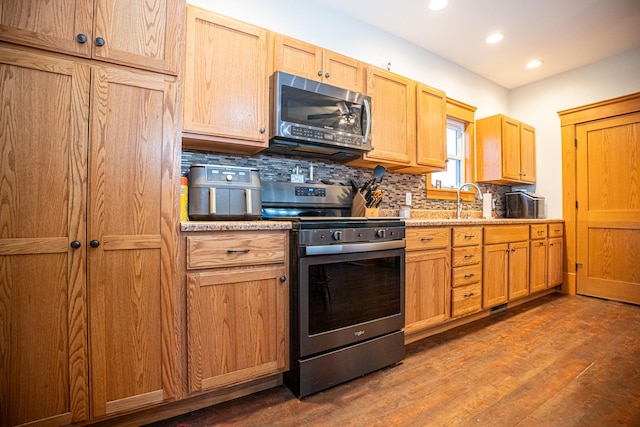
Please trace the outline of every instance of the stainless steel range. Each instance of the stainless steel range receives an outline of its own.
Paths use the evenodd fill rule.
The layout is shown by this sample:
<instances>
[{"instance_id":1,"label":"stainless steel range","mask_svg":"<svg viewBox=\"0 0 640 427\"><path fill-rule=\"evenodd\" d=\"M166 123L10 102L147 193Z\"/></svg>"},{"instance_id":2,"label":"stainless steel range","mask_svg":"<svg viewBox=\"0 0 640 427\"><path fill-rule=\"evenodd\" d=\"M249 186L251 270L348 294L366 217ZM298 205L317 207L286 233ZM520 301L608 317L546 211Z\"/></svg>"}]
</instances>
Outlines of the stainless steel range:
<instances>
[{"instance_id":1,"label":"stainless steel range","mask_svg":"<svg viewBox=\"0 0 640 427\"><path fill-rule=\"evenodd\" d=\"M264 182L263 187L263 218L286 218L294 222L291 234L291 317L291 370L285 374L285 382L297 397L303 397L393 364L404 358L404 337L405 223L397 218L377 218L349 217L352 196L350 187L332 185L277 183Z\"/></svg>"}]
</instances>

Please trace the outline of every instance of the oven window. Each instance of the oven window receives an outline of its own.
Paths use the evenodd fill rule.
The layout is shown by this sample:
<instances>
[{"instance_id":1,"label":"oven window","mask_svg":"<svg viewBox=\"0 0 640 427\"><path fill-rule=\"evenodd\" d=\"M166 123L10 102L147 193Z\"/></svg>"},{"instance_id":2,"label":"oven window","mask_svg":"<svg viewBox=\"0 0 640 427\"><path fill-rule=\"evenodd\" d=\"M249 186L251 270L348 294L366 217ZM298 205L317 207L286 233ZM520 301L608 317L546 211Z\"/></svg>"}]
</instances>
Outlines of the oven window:
<instances>
[{"instance_id":1,"label":"oven window","mask_svg":"<svg viewBox=\"0 0 640 427\"><path fill-rule=\"evenodd\" d=\"M314 335L394 315L401 313L402 271L400 263L404 261L399 256L384 257L313 264L308 266L309 294L309 335Z\"/></svg>"}]
</instances>

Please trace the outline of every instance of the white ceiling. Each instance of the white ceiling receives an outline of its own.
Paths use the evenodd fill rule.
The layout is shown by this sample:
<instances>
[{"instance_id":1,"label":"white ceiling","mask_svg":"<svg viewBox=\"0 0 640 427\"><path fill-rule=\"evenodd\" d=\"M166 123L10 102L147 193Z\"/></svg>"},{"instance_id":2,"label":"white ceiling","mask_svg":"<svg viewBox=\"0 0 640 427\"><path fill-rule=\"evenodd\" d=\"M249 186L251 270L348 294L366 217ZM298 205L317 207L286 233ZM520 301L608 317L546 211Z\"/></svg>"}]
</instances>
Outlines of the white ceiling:
<instances>
[{"instance_id":1,"label":"white ceiling","mask_svg":"<svg viewBox=\"0 0 640 427\"><path fill-rule=\"evenodd\" d=\"M592 63L623 52L640 47L640 0L450 0L449 7L437 12L430 11L427 6L428 0L317 0L318 4L328 7L409 41L509 89ZM505 33L503 41L495 45L487 45L484 40L489 34L497 31ZM525 64L533 59L544 59L543 65L536 69L526 69Z\"/></svg>"}]
</instances>

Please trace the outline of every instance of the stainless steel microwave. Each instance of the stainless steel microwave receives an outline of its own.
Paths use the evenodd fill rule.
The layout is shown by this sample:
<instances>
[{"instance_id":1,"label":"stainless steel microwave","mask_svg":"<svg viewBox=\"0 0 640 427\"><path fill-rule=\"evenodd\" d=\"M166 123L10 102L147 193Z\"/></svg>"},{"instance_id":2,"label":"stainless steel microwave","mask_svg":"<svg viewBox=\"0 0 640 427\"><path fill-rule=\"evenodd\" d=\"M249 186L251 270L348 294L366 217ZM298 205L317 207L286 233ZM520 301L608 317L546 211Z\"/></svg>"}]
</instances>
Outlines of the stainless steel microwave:
<instances>
[{"instance_id":1,"label":"stainless steel microwave","mask_svg":"<svg viewBox=\"0 0 640 427\"><path fill-rule=\"evenodd\" d=\"M272 77L270 146L267 151L285 154L319 157L340 161L351 160L372 149L371 136L371 98L363 94L278 71Z\"/></svg>"}]
</instances>

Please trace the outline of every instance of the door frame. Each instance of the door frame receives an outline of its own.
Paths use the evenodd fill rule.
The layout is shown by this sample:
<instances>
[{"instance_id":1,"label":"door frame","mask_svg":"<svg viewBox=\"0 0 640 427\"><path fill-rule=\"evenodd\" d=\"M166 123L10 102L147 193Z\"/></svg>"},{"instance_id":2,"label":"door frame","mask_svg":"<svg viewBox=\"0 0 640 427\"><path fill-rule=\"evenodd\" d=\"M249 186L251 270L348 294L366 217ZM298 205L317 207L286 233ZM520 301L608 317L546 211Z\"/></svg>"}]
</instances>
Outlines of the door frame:
<instances>
[{"instance_id":1,"label":"door frame","mask_svg":"<svg viewBox=\"0 0 640 427\"><path fill-rule=\"evenodd\" d=\"M576 150L577 142L576 127L582 124L602 119L611 118L636 112L640 112L640 92L557 112L561 121L562 153L562 163L563 171L562 176L563 198L562 206L565 223L565 247L563 265L563 283L562 288L563 292L573 295L577 294L577 270L579 261L577 257L577 158Z\"/></svg>"}]
</instances>

